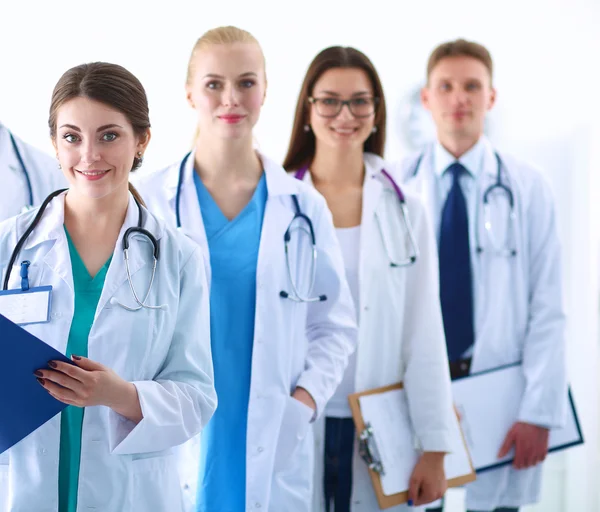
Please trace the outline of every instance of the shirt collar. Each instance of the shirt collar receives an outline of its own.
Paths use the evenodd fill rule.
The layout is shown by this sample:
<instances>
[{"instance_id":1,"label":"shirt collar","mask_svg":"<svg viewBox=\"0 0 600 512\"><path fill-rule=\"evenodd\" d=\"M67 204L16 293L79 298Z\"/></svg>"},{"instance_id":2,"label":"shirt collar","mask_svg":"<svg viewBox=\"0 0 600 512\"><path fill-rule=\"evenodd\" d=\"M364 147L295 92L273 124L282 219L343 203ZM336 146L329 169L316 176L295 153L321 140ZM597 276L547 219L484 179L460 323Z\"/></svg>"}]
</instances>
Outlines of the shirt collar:
<instances>
[{"instance_id":1,"label":"shirt collar","mask_svg":"<svg viewBox=\"0 0 600 512\"><path fill-rule=\"evenodd\" d=\"M439 141L435 143L433 152L434 164L433 168L437 176L441 177L445 171L449 166L457 161L462 164L473 178L476 178L482 170L485 150L486 146L484 137L481 137L474 146L461 156L458 160L442 146Z\"/></svg>"}]
</instances>

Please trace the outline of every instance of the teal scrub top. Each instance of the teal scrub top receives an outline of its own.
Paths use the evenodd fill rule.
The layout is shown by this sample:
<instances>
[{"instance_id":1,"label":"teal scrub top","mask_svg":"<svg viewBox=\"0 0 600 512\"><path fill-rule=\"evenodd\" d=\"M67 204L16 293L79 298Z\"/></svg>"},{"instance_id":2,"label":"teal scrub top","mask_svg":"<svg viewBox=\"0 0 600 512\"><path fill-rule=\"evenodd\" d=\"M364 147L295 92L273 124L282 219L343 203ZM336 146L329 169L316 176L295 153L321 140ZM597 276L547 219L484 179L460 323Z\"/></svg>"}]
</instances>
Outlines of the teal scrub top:
<instances>
[{"instance_id":1,"label":"teal scrub top","mask_svg":"<svg viewBox=\"0 0 600 512\"><path fill-rule=\"evenodd\" d=\"M65 232L67 237L72 268L75 295L74 308L74 314L67 344L66 356L70 358L72 354L88 357L88 339L104 284L107 271L109 267L112 256L92 279L65 227ZM81 448L81 439L84 408L69 405L61 414L60 450L59 465L59 512L76 512Z\"/></svg>"}]
</instances>

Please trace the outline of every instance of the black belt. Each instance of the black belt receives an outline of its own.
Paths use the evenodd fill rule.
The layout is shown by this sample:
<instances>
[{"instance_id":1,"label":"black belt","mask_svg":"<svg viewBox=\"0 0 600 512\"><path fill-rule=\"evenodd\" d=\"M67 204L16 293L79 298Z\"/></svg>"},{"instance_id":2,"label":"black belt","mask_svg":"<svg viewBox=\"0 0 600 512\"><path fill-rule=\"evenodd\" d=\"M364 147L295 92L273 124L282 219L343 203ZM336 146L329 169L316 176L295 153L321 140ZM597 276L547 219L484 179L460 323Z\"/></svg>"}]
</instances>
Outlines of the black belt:
<instances>
[{"instance_id":1,"label":"black belt","mask_svg":"<svg viewBox=\"0 0 600 512\"><path fill-rule=\"evenodd\" d=\"M468 358L450 362L449 365L451 380L455 380L469 375L470 371L471 364L472 358Z\"/></svg>"}]
</instances>

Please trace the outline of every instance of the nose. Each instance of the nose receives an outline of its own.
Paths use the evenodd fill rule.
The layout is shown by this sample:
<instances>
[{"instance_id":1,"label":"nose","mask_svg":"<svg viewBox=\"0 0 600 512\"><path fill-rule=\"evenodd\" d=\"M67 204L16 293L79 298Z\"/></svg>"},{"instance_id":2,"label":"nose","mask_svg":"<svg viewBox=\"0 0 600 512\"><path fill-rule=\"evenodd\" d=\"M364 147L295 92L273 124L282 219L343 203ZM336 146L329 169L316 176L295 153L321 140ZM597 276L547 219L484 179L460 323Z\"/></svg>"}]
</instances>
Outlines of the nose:
<instances>
[{"instance_id":1,"label":"nose","mask_svg":"<svg viewBox=\"0 0 600 512\"><path fill-rule=\"evenodd\" d=\"M230 107L239 105L239 93L236 88L232 85L226 85L223 90L222 100L223 106Z\"/></svg>"},{"instance_id":2,"label":"nose","mask_svg":"<svg viewBox=\"0 0 600 512\"><path fill-rule=\"evenodd\" d=\"M98 146L94 140L87 140L82 143L81 148L80 161L86 165L90 165L100 160L100 152Z\"/></svg>"},{"instance_id":3,"label":"nose","mask_svg":"<svg viewBox=\"0 0 600 512\"><path fill-rule=\"evenodd\" d=\"M468 96L467 92L462 89L456 88L453 92L453 103L457 106L461 106L465 105L468 101Z\"/></svg>"},{"instance_id":4,"label":"nose","mask_svg":"<svg viewBox=\"0 0 600 512\"><path fill-rule=\"evenodd\" d=\"M355 118L354 117L350 109L350 108L349 104L343 104L341 110L338 115L338 118L342 120L352 120Z\"/></svg>"}]
</instances>

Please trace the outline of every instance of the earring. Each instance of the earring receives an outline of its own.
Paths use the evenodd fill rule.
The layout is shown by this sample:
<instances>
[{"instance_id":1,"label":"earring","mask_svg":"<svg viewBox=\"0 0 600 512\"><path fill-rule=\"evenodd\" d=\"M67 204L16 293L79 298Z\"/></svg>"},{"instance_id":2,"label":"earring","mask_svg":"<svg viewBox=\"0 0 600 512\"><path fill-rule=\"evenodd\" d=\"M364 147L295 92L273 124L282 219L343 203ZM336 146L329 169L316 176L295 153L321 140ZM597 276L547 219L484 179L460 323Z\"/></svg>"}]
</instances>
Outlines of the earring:
<instances>
[{"instance_id":1,"label":"earring","mask_svg":"<svg viewBox=\"0 0 600 512\"><path fill-rule=\"evenodd\" d=\"M134 157L133 168L132 170L135 170L142 166L143 160L143 153L140 151L137 152L137 156L135 159Z\"/></svg>"},{"instance_id":2,"label":"earring","mask_svg":"<svg viewBox=\"0 0 600 512\"><path fill-rule=\"evenodd\" d=\"M58 158L58 156L56 157L57 159L57 164L59 169L62 169L60 162Z\"/></svg>"},{"instance_id":3,"label":"earring","mask_svg":"<svg viewBox=\"0 0 600 512\"><path fill-rule=\"evenodd\" d=\"M304 127L304 131L308 133L310 130L310 126L309 124L305 124Z\"/></svg>"},{"instance_id":4,"label":"earring","mask_svg":"<svg viewBox=\"0 0 600 512\"><path fill-rule=\"evenodd\" d=\"M376 133L378 130L377 126L374 126L372 129L372 133Z\"/></svg>"}]
</instances>

